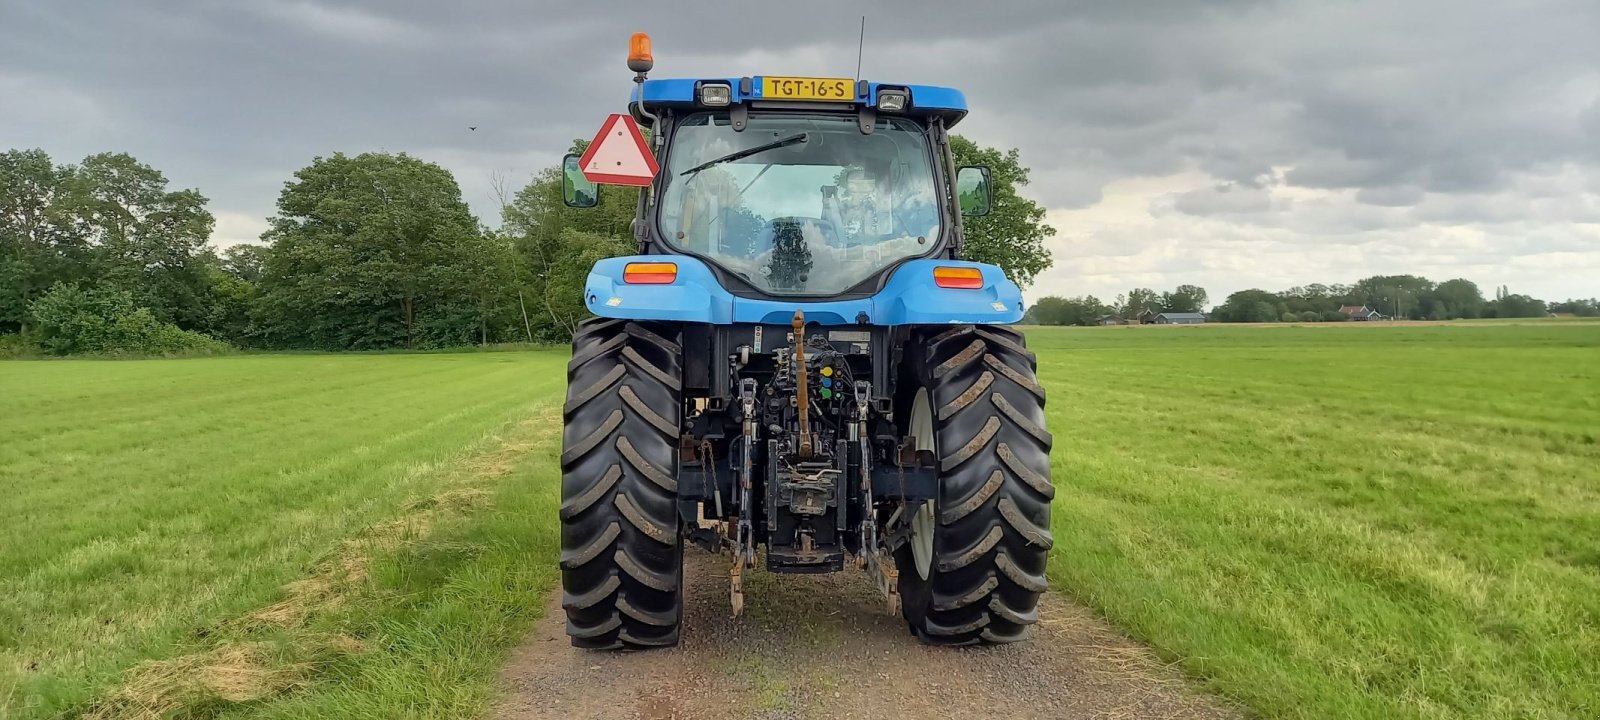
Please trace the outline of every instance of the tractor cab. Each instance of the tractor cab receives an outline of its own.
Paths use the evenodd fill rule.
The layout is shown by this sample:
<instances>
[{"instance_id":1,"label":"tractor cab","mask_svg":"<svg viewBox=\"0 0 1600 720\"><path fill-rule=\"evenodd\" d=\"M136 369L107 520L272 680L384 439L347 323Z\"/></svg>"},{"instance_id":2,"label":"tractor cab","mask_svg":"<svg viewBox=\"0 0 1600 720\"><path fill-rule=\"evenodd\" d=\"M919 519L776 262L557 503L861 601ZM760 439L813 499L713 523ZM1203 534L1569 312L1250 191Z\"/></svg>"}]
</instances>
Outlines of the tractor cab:
<instances>
[{"instance_id":1,"label":"tractor cab","mask_svg":"<svg viewBox=\"0 0 1600 720\"><path fill-rule=\"evenodd\" d=\"M990 194L988 170L980 167L954 168L946 132L967 113L963 93L947 87L870 82L865 80L777 76L647 79L641 75L629 111L648 130L661 170L642 197L634 232L642 254L688 255L704 261L723 287L735 294L806 299L869 295L881 288L891 271L909 259L957 256L961 243L961 216L987 214ZM569 205L594 204L598 188L585 185L578 155L566 159Z\"/></svg>"}]
</instances>

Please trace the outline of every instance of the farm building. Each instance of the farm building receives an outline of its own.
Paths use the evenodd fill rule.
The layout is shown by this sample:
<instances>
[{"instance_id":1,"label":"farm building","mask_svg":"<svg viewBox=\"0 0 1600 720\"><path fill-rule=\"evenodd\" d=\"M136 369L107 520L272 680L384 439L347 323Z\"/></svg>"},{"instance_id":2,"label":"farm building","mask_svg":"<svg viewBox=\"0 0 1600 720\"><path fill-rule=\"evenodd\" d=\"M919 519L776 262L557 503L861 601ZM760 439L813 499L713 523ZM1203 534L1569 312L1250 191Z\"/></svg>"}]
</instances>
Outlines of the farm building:
<instances>
[{"instance_id":1,"label":"farm building","mask_svg":"<svg viewBox=\"0 0 1600 720\"><path fill-rule=\"evenodd\" d=\"M1202 324L1206 322L1205 316L1201 313L1191 313L1166 312L1155 315L1152 321L1155 324Z\"/></svg>"},{"instance_id":2,"label":"farm building","mask_svg":"<svg viewBox=\"0 0 1600 720\"><path fill-rule=\"evenodd\" d=\"M1095 324L1103 326L1122 325L1128 324L1129 322L1113 314L1109 314L1101 316L1095 320Z\"/></svg>"},{"instance_id":3,"label":"farm building","mask_svg":"<svg viewBox=\"0 0 1600 720\"><path fill-rule=\"evenodd\" d=\"M1367 321L1382 320L1386 318L1380 313L1366 306L1341 306L1339 311L1353 321Z\"/></svg>"}]
</instances>

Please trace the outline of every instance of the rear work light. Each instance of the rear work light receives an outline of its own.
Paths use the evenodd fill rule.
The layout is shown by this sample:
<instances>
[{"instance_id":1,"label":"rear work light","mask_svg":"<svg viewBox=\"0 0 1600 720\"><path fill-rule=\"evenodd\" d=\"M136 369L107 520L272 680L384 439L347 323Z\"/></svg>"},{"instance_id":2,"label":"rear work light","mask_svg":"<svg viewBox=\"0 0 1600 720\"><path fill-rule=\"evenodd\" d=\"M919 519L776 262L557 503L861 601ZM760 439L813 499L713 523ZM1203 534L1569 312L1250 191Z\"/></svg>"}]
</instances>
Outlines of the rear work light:
<instances>
[{"instance_id":1,"label":"rear work light","mask_svg":"<svg viewBox=\"0 0 1600 720\"><path fill-rule=\"evenodd\" d=\"M905 110L908 100L907 92L903 90L881 90L878 95L877 105L878 109L887 112L899 112Z\"/></svg>"},{"instance_id":2,"label":"rear work light","mask_svg":"<svg viewBox=\"0 0 1600 720\"><path fill-rule=\"evenodd\" d=\"M701 85L699 89L699 100L702 105L710 107L720 107L729 105L731 100L731 86L724 83L707 83Z\"/></svg>"},{"instance_id":3,"label":"rear work light","mask_svg":"<svg viewBox=\"0 0 1600 720\"><path fill-rule=\"evenodd\" d=\"M670 284L675 281L677 272L677 264L670 262L636 262L627 264L624 269L623 278L627 284Z\"/></svg>"},{"instance_id":4,"label":"rear work light","mask_svg":"<svg viewBox=\"0 0 1600 720\"><path fill-rule=\"evenodd\" d=\"M981 289L983 285L981 272L978 268L964 267L938 266L933 271L936 286L943 288L972 289Z\"/></svg>"}]
</instances>

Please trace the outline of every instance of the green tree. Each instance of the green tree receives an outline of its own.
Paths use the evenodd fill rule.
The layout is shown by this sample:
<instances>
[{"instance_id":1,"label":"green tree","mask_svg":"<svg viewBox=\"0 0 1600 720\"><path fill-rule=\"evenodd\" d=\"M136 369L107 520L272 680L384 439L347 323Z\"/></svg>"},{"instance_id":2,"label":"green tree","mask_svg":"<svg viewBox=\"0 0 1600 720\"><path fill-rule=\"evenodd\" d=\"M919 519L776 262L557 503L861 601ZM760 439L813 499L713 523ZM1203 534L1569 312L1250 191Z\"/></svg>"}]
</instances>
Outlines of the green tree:
<instances>
[{"instance_id":1,"label":"green tree","mask_svg":"<svg viewBox=\"0 0 1600 720\"><path fill-rule=\"evenodd\" d=\"M1387 315L1392 315L1397 318L1424 319L1428 309L1422 305L1421 299L1434 293L1434 283L1426 278L1412 275L1395 275L1391 276L1374 276L1360 280L1354 285L1352 292L1356 299L1351 304L1365 305Z\"/></svg>"},{"instance_id":2,"label":"green tree","mask_svg":"<svg viewBox=\"0 0 1600 720\"><path fill-rule=\"evenodd\" d=\"M57 168L43 150L10 150L0 154L0 332L26 330L30 320L29 306L56 281L85 279L88 268L86 246L62 200L64 171Z\"/></svg>"},{"instance_id":3,"label":"green tree","mask_svg":"<svg viewBox=\"0 0 1600 720\"><path fill-rule=\"evenodd\" d=\"M1580 317L1595 317L1600 316L1600 299L1571 299L1557 303L1552 303L1549 307L1550 313L1571 314Z\"/></svg>"},{"instance_id":4,"label":"green tree","mask_svg":"<svg viewBox=\"0 0 1600 720\"><path fill-rule=\"evenodd\" d=\"M1477 285L1467 279L1451 279L1438 284L1428 298L1430 304L1441 313L1443 319L1466 318L1476 318L1481 314L1485 299Z\"/></svg>"},{"instance_id":5,"label":"green tree","mask_svg":"<svg viewBox=\"0 0 1600 720\"><path fill-rule=\"evenodd\" d=\"M210 250L206 247L215 219L205 208L206 200L196 189L168 191L165 175L125 153L102 153L87 157L81 164L64 169L62 200L79 234L90 244L90 272L99 285L128 291L138 306L149 308L158 320L190 329L203 329L208 312L209 264Z\"/></svg>"},{"instance_id":6,"label":"green tree","mask_svg":"<svg viewBox=\"0 0 1600 720\"><path fill-rule=\"evenodd\" d=\"M515 281L522 293L532 331L538 339L559 340L570 337L578 322L589 315L582 296L588 272L596 260L635 252L637 245L630 230L638 202L638 189L609 185L601 188L598 204L594 208L580 209L565 207L562 198L562 168L554 165L542 171L502 207L502 231L518 261ZM588 143L574 141L571 152L582 152Z\"/></svg>"},{"instance_id":7,"label":"green tree","mask_svg":"<svg viewBox=\"0 0 1600 720\"><path fill-rule=\"evenodd\" d=\"M223 269L236 278L252 283L259 282L263 274L267 256L270 252L270 246L245 243L232 246L223 251L221 258Z\"/></svg>"},{"instance_id":8,"label":"green tree","mask_svg":"<svg viewBox=\"0 0 1600 720\"><path fill-rule=\"evenodd\" d=\"M1066 298L1055 296L1048 296L1040 299L1029 309L1028 313L1033 323L1045 325L1092 325L1100 317L1110 312L1110 308L1093 296Z\"/></svg>"},{"instance_id":9,"label":"green tree","mask_svg":"<svg viewBox=\"0 0 1600 720\"><path fill-rule=\"evenodd\" d=\"M1205 289L1195 285L1185 284L1179 286L1173 291L1163 293L1160 302L1160 311L1196 313L1202 312L1208 300L1208 295Z\"/></svg>"},{"instance_id":10,"label":"green tree","mask_svg":"<svg viewBox=\"0 0 1600 720\"><path fill-rule=\"evenodd\" d=\"M1130 320L1138 318L1143 312L1161 312L1163 300L1154 290L1147 288L1135 288L1127 293L1123 302L1118 309L1120 316Z\"/></svg>"},{"instance_id":11,"label":"green tree","mask_svg":"<svg viewBox=\"0 0 1600 720\"><path fill-rule=\"evenodd\" d=\"M1080 325L1094 325L1102 317L1112 313L1112 309L1092 294L1076 298L1068 298L1067 303L1067 324Z\"/></svg>"},{"instance_id":12,"label":"green tree","mask_svg":"<svg viewBox=\"0 0 1600 720\"><path fill-rule=\"evenodd\" d=\"M511 239L497 232L485 232L464 248L468 260L460 267L473 271L462 279L471 296L478 332L477 341L481 344L491 343L491 338L518 337L523 335L515 319L519 313L515 295L516 279L516 258Z\"/></svg>"},{"instance_id":13,"label":"green tree","mask_svg":"<svg viewBox=\"0 0 1600 720\"><path fill-rule=\"evenodd\" d=\"M206 334L239 346L250 346L260 344L257 327L254 320L255 309L259 302L260 294L256 283L242 277L220 261L208 270L209 280L209 302L205 325Z\"/></svg>"},{"instance_id":14,"label":"green tree","mask_svg":"<svg viewBox=\"0 0 1600 720\"><path fill-rule=\"evenodd\" d=\"M107 289L86 290L73 283L58 283L32 303L30 311L39 329L40 344L47 350L58 354L107 353L161 354L192 351L219 352L229 349L227 344L201 333L184 330L159 320L146 308L137 306L132 294L125 290Z\"/></svg>"},{"instance_id":15,"label":"green tree","mask_svg":"<svg viewBox=\"0 0 1600 720\"><path fill-rule=\"evenodd\" d=\"M1055 235L1055 229L1044 222L1045 210L1036 203L1018 194L1018 189L1029 184L1029 169L1021 165L1017 149L1002 152L996 148L982 147L964 137L952 135L950 139L952 151L957 165L984 165L990 168L994 203L988 216L963 218L966 245L961 252L966 259L994 264L1004 268L1009 278L1023 286L1030 284L1038 274L1051 266L1051 256L1044 244L1046 239Z\"/></svg>"},{"instance_id":16,"label":"green tree","mask_svg":"<svg viewBox=\"0 0 1600 720\"><path fill-rule=\"evenodd\" d=\"M1214 315L1216 319L1225 322L1278 322L1287 311L1282 300L1274 293L1258 289L1249 289L1232 293L1224 303L1215 310Z\"/></svg>"},{"instance_id":17,"label":"green tree","mask_svg":"<svg viewBox=\"0 0 1600 720\"><path fill-rule=\"evenodd\" d=\"M77 165L55 166L42 150L11 151L0 154L0 329L23 329L31 302L56 283L80 282L127 292L137 307L147 308L160 322L171 322L188 329L204 329L210 312L210 273L212 255L206 244L214 222L198 190L168 190L164 175L123 152L91 155Z\"/></svg>"},{"instance_id":18,"label":"green tree","mask_svg":"<svg viewBox=\"0 0 1600 720\"><path fill-rule=\"evenodd\" d=\"M1321 314L1329 312L1336 312L1341 303L1337 297L1348 292L1348 287L1336 285L1332 286L1317 283L1294 287L1277 294L1288 310L1296 313L1315 312Z\"/></svg>"},{"instance_id":19,"label":"green tree","mask_svg":"<svg viewBox=\"0 0 1600 720\"><path fill-rule=\"evenodd\" d=\"M1544 317L1548 315L1548 310L1545 302L1526 295L1504 292L1501 297L1489 304L1489 310L1484 314L1489 317L1506 318L1527 318Z\"/></svg>"},{"instance_id":20,"label":"green tree","mask_svg":"<svg viewBox=\"0 0 1600 720\"><path fill-rule=\"evenodd\" d=\"M1047 296L1040 299L1027 310L1024 321L1043 325L1062 325L1067 324L1067 299L1057 296Z\"/></svg>"},{"instance_id":21,"label":"green tree","mask_svg":"<svg viewBox=\"0 0 1600 720\"><path fill-rule=\"evenodd\" d=\"M485 326L482 278L498 276L492 244L470 212L452 175L441 167L403 154L366 153L353 157L340 154L316 159L287 183L278 200L278 212L263 238L273 244L263 266L260 284L262 332L275 345L332 349L445 346L473 341ZM508 297L515 291L508 287L499 289Z\"/></svg>"}]
</instances>

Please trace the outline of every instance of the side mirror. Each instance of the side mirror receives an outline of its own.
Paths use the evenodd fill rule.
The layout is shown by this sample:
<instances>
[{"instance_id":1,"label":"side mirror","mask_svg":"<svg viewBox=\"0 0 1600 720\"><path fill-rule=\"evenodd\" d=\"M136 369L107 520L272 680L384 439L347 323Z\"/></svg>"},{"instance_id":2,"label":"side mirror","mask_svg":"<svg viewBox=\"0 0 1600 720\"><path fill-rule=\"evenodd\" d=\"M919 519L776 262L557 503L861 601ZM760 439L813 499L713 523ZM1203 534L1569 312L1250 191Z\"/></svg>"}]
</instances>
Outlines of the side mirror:
<instances>
[{"instance_id":1,"label":"side mirror","mask_svg":"<svg viewBox=\"0 0 1600 720\"><path fill-rule=\"evenodd\" d=\"M599 186L585 177L581 170L579 154L567 154L563 160L563 201L566 206L577 208L591 208L597 205Z\"/></svg>"},{"instance_id":2,"label":"side mirror","mask_svg":"<svg viewBox=\"0 0 1600 720\"><path fill-rule=\"evenodd\" d=\"M958 169L956 187L961 210L964 216L984 216L990 213L992 206L992 186L989 167L984 166L963 166Z\"/></svg>"}]
</instances>

